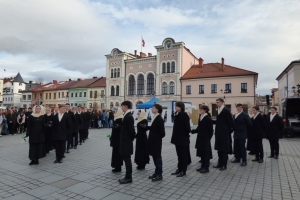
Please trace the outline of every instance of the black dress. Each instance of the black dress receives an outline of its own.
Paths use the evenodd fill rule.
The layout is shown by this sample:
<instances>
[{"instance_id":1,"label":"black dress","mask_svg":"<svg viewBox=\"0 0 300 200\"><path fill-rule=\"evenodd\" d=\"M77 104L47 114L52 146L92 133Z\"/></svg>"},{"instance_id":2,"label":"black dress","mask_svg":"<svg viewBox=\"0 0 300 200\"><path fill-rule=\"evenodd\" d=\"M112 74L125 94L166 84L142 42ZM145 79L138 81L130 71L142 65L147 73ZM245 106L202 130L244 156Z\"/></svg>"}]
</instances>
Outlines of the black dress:
<instances>
[{"instance_id":1,"label":"black dress","mask_svg":"<svg viewBox=\"0 0 300 200\"><path fill-rule=\"evenodd\" d=\"M122 120L122 118L118 118L120 119L116 119L113 123L113 126L110 141L110 145L112 148L112 154L111 163L111 167L118 169L120 169L123 164L123 159L119 152L120 139L120 135Z\"/></svg>"},{"instance_id":2,"label":"black dress","mask_svg":"<svg viewBox=\"0 0 300 200\"><path fill-rule=\"evenodd\" d=\"M136 164L140 167L145 167L146 164L149 164L149 156L147 148L147 134L146 134L148 122L146 119L145 119L137 123L137 127L136 142L135 156L134 160ZM145 128L142 127L141 124L145 124Z\"/></svg>"},{"instance_id":3,"label":"black dress","mask_svg":"<svg viewBox=\"0 0 300 200\"><path fill-rule=\"evenodd\" d=\"M45 145L46 153L49 153L49 151L53 150L53 138L52 134L53 130L53 116L52 114L48 116L47 114L44 115L45 123Z\"/></svg>"},{"instance_id":4,"label":"black dress","mask_svg":"<svg viewBox=\"0 0 300 200\"><path fill-rule=\"evenodd\" d=\"M28 127L26 136L29 136L29 159L32 160L36 160L45 156L46 155L45 146L45 140L44 133L45 135L44 117L43 115L39 117L35 117L31 115L28 119Z\"/></svg>"}]
</instances>

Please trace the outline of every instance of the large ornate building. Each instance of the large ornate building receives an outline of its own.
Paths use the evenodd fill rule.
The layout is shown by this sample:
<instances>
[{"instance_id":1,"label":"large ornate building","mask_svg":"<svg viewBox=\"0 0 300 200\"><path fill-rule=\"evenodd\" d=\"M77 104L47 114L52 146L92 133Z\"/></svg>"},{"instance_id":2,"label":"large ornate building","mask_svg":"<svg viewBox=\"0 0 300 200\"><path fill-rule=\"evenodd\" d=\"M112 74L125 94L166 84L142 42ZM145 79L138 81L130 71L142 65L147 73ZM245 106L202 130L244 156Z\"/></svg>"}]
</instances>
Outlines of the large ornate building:
<instances>
[{"instance_id":1,"label":"large ornate building","mask_svg":"<svg viewBox=\"0 0 300 200\"><path fill-rule=\"evenodd\" d=\"M188 70L192 66L199 60L190 51L183 42L177 42L171 38L165 38L161 45L155 46L156 51L157 51L155 56L150 53L146 54L142 52L138 54L135 49L134 54L123 52L116 48L112 50L110 54L106 55L107 59L106 70L107 70L106 81L107 96L106 99L108 107L117 106L125 99L131 101L135 108L138 103L146 102L154 96L162 100L181 100L181 86L180 79Z\"/></svg>"}]
</instances>

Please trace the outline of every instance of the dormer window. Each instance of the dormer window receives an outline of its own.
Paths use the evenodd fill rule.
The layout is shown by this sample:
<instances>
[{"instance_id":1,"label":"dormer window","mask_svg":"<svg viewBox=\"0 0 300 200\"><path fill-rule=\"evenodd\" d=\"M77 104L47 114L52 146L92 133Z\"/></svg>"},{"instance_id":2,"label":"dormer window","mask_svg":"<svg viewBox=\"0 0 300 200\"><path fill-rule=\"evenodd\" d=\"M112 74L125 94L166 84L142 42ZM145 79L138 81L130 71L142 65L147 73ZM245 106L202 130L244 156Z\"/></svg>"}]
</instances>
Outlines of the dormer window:
<instances>
[{"instance_id":1,"label":"dormer window","mask_svg":"<svg viewBox=\"0 0 300 200\"><path fill-rule=\"evenodd\" d=\"M171 41L167 41L169 42L166 42L166 48L169 49L173 46L172 45Z\"/></svg>"}]
</instances>

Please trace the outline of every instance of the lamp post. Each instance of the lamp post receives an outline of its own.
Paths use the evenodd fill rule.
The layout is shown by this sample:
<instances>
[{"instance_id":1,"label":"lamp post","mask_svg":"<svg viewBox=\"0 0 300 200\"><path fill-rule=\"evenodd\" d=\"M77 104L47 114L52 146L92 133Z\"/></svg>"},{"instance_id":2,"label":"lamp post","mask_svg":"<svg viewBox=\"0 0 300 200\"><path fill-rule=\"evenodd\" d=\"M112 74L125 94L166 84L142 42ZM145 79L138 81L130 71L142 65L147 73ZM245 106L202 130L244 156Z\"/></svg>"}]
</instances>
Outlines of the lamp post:
<instances>
[{"instance_id":1,"label":"lamp post","mask_svg":"<svg viewBox=\"0 0 300 200\"><path fill-rule=\"evenodd\" d=\"M228 90L224 90L224 92L222 88L221 90L220 90L223 95L224 93L224 99L226 99L225 94L229 93Z\"/></svg>"},{"instance_id":2,"label":"lamp post","mask_svg":"<svg viewBox=\"0 0 300 200\"><path fill-rule=\"evenodd\" d=\"M292 89L294 93L295 95L296 93L299 98L300 94L300 84L295 85L298 87L293 86Z\"/></svg>"}]
</instances>

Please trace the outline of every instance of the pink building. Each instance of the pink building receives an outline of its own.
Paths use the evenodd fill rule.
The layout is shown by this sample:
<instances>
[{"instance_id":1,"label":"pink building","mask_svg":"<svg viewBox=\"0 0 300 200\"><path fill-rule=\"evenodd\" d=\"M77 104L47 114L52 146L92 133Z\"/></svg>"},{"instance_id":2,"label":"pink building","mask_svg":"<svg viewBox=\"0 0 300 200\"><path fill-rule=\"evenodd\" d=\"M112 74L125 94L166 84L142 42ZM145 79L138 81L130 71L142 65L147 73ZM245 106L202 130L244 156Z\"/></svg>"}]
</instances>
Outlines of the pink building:
<instances>
[{"instance_id":1,"label":"pink building","mask_svg":"<svg viewBox=\"0 0 300 200\"><path fill-rule=\"evenodd\" d=\"M137 104L146 102L154 96L162 100L181 100L181 93L182 91L180 79L198 60L190 51L183 42L175 42L175 40L171 38L167 38L163 40L162 45L156 46L156 55L152 55L151 53L146 54L141 51L138 55L135 49L134 54L123 52L116 48L111 51L111 54L107 55L107 62L106 66L107 72L106 78L107 98L106 97L108 107L117 106L124 100L130 100L133 104L135 108Z\"/></svg>"},{"instance_id":2,"label":"pink building","mask_svg":"<svg viewBox=\"0 0 300 200\"><path fill-rule=\"evenodd\" d=\"M216 116L217 112L215 103L217 98L224 98L225 100L226 107L230 109L235 114L235 106L238 102L244 104L244 110L255 105L255 91L258 77L258 73L246 70L228 65L226 65L224 59L222 58L221 63L210 63L204 64L204 60L201 58L199 58L199 62L191 67L181 78L182 88L182 101L188 102L192 102L193 105L198 107L202 104L208 105L211 111L212 116Z\"/></svg>"}]
</instances>

